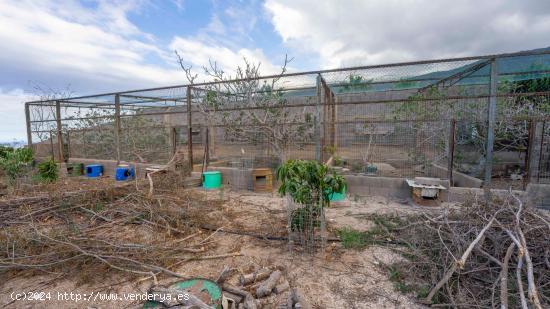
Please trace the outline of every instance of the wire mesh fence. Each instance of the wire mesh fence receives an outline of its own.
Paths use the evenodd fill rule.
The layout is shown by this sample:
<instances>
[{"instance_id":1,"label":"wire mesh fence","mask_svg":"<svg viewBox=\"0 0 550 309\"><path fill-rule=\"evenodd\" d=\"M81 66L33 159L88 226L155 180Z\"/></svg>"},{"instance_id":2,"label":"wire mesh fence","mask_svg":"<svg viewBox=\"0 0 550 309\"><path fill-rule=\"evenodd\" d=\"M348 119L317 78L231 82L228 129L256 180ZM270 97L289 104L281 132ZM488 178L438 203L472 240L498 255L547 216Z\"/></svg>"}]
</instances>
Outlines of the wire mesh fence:
<instances>
[{"instance_id":1,"label":"wire mesh fence","mask_svg":"<svg viewBox=\"0 0 550 309\"><path fill-rule=\"evenodd\" d=\"M450 179L454 173L476 178L495 188L519 188L530 182L549 182L548 141L550 102L550 52L540 52L498 56L427 61L289 74L276 76L226 80L182 86L168 87L28 103L28 131L32 145L38 155L52 155L60 159L75 157L163 164L177 152L185 153L195 164L206 162L211 165L243 168L266 167L274 168L288 159L332 160L334 168L345 174L396 177L425 176ZM487 161L489 145L493 145L491 163ZM494 118L489 112L490 105L494 104ZM490 166L490 176L488 180L484 174Z\"/></svg>"}]
</instances>

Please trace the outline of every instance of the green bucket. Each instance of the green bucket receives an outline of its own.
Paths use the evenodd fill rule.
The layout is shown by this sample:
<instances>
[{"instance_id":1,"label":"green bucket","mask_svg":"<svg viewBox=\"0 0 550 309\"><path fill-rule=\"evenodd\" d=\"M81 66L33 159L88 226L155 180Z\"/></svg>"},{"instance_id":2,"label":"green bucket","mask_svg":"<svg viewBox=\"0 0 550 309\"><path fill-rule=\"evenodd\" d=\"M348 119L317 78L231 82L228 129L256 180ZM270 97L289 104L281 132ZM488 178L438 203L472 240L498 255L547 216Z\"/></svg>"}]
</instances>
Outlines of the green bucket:
<instances>
[{"instance_id":1,"label":"green bucket","mask_svg":"<svg viewBox=\"0 0 550 309\"><path fill-rule=\"evenodd\" d=\"M84 165L83 163L68 163L67 166L67 172L69 176L81 176L83 175Z\"/></svg>"},{"instance_id":2,"label":"green bucket","mask_svg":"<svg viewBox=\"0 0 550 309\"><path fill-rule=\"evenodd\" d=\"M346 197L346 187L345 187L339 192L334 192L330 193L329 198L330 201L332 202L336 202L344 200Z\"/></svg>"},{"instance_id":3,"label":"green bucket","mask_svg":"<svg viewBox=\"0 0 550 309\"><path fill-rule=\"evenodd\" d=\"M199 278L193 278L186 280L177 282L169 286L170 289L180 290L181 292L187 291L200 299L209 306L214 309L222 309L222 289L213 281L207 279ZM161 303L157 302L153 300L149 300L144 304L143 308L151 309L154 308L167 308ZM186 296L182 294L182 298Z\"/></svg>"},{"instance_id":4,"label":"green bucket","mask_svg":"<svg viewBox=\"0 0 550 309\"><path fill-rule=\"evenodd\" d=\"M203 186L204 189L217 189L221 187L222 181L222 176L220 171L207 171L209 172L205 172L202 174Z\"/></svg>"}]
</instances>

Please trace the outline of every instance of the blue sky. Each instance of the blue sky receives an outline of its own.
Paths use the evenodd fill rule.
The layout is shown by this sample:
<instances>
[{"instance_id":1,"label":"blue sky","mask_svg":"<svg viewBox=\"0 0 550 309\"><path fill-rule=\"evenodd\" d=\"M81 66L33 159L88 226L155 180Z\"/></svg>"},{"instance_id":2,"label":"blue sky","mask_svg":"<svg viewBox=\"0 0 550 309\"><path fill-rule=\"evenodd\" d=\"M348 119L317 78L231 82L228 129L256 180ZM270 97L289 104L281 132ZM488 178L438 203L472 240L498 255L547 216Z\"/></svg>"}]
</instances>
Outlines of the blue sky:
<instances>
[{"instance_id":1,"label":"blue sky","mask_svg":"<svg viewBox=\"0 0 550 309\"><path fill-rule=\"evenodd\" d=\"M286 53L295 60L290 65L293 71L448 57L518 51L550 46L550 1L524 0L331 0L162 0L0 0L0 120L0 141L25 138L23 102L36 98L33 85L38 84L45 88L62 89L69 85L74 95L186 83L185 76L176 63L174 49L198 72L211 58L229 72L245 58L262 64L262 74L276 73Z\"/></svg>"}]
</instances>

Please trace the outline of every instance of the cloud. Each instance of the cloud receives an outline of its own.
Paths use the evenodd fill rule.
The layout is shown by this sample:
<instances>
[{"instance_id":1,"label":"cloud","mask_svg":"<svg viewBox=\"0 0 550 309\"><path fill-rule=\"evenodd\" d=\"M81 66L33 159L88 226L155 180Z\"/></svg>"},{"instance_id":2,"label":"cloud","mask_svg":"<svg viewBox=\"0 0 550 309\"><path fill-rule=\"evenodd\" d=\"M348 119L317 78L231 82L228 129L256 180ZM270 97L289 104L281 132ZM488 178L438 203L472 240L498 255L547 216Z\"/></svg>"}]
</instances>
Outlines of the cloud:
<instances>
[{"instance_id":1,"label":"cloud","mask_svg":"<svg viewBox=\"0 0 550 309\"><path fill-rule=\"evenodd\" d=\"M23 83L23 79L48 77L52 81L58 81L64 84L71 83L82 90L93 91L107 88L134 87L172 83L183 77L175 67L153 65L149 64L150 58L162 59L167 56L168 51L160 48L151 42L151 35L142 32L127 20L125 15L129 10L136 9L135 2L119 2L108 9L105 2L100 1L95 9L84 8L76 2L70 1L65 3L68 9L52 2L37 3L26 1L1 1L0 6L0 40L3 44L0 56L0 67L13 74L0 76L0 85L19 86ZM68 17L69 11L77 17Z\"/></svg>"},{"instance_id":2,"label":"cloud","mask_svg":"<svg viewBox=\"0 0 550 309\"><path fill-rule=\"evenodd\" d=\"M190 38L176 37L169 46L174 50L177 50L180 56L189 64L193 66L196 73L202 73L202 67L209 65L209 60L215 61L218 66L228 73L234 72L238 65L244 65L244 58L253 63L260 64L260 72L264 75L275 74L280 72L281 68L273 64L265 55L261 49L247 49L243 48L235 51L226 47L218 45L210 45ZM207 78L203 75L199 76L203 78Z\"/></svg>"},{"instance_id":3,"label":"cloud","mask_svg":"<svg viewBox=\"0 0 550 309\"><path fill-rule=\"evenodd\" d=\"M1 110L2 116L2 122L0 132L0 142L12 141L13 139L22 140L26 139L25 125L24 102L29 100L33 96L21 89L17 89L6 91L0 88L0 102L2 102ZM10 115L8 117L4 115Z\"/></svg>"},{"instance_id":4,"label":"cloud","mask_svg":"<svg viewBox=\"0 0 550 309\"><path fill-rule=\"evenodd\" d=\"M270 15L275 29L288 47L299 53L318 56L322 67L333 67L435 58L506 52L538 48L549 43L540 40L550 34L550 1L520 0L489 0L485 1L469 0L458 1L452 0L431 1L427 0L353 0L342 2L333 1L283 0L266 0L264 7Z\"/></svg>"}]
</instances>

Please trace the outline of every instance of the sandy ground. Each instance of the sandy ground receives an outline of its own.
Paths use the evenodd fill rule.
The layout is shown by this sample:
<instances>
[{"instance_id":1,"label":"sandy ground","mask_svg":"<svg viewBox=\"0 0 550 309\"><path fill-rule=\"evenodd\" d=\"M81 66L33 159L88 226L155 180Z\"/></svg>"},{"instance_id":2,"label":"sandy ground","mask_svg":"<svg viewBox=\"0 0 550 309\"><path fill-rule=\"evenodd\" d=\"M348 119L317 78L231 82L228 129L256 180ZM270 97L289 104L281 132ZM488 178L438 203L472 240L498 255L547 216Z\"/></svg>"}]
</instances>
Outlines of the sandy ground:
<instances>
[{"instance_id":1,"label":"sandy ground","mask_svg":"<svg viewBox=\"0 0 550 309\"><path fill-rule=\"evenodd\" d=\"M211 237L218 245L209 255L240 251L243 255L223 259L190 261L174 270L187 277L202 277L214 279L225 265L245 273L266 266L282 265L285 270L285 276L293 286L298 288L315 308L424 308L415 302L415 295L404 295L395 290L381 264L389 264L401 258L388 249L374 246L363 250L343 249L339 243L329 246L329 250L312 255L289 251L287 242L264 240L252 237L218 232ZM145 278L128 280L114 277L105 272L96 274L100 279L93 284L78 285L76 280L67 279L55 280L56 274L47 274L25 278L19 277L0 282L0 305L10 308L139 308L141 301L120 298L134 294L143 295L153 283L153 278ZM250 192L214 191L207 192L200 189L193 189L193 194L205 199L222 199L226 202L214 209L205 209L205 217L214 224L228 230L241 230L263 235L286 235L286 211L283 199L273 194L258 194ZM406 201L389 200L382 196L336 202L326 213L329 231L345 226L360 230L368 230L373 224L363 215L375 213L410 213L422 211L438 211L438 209L411 205ZM51 299L13 301L14 293L33 292L43 292L42 297ZM264 308L274 308L277 303L286 298L286 294L264 298ZM76 301L64 298L66 292L69 299L71 292L82 296L99 295L94 299ZM107 293L117 293L120 300L101 300ZM174 278L159 278L159 284L174 282ZM237 274L228 280L237 285Z\"/></svg>"}]
</instances>

